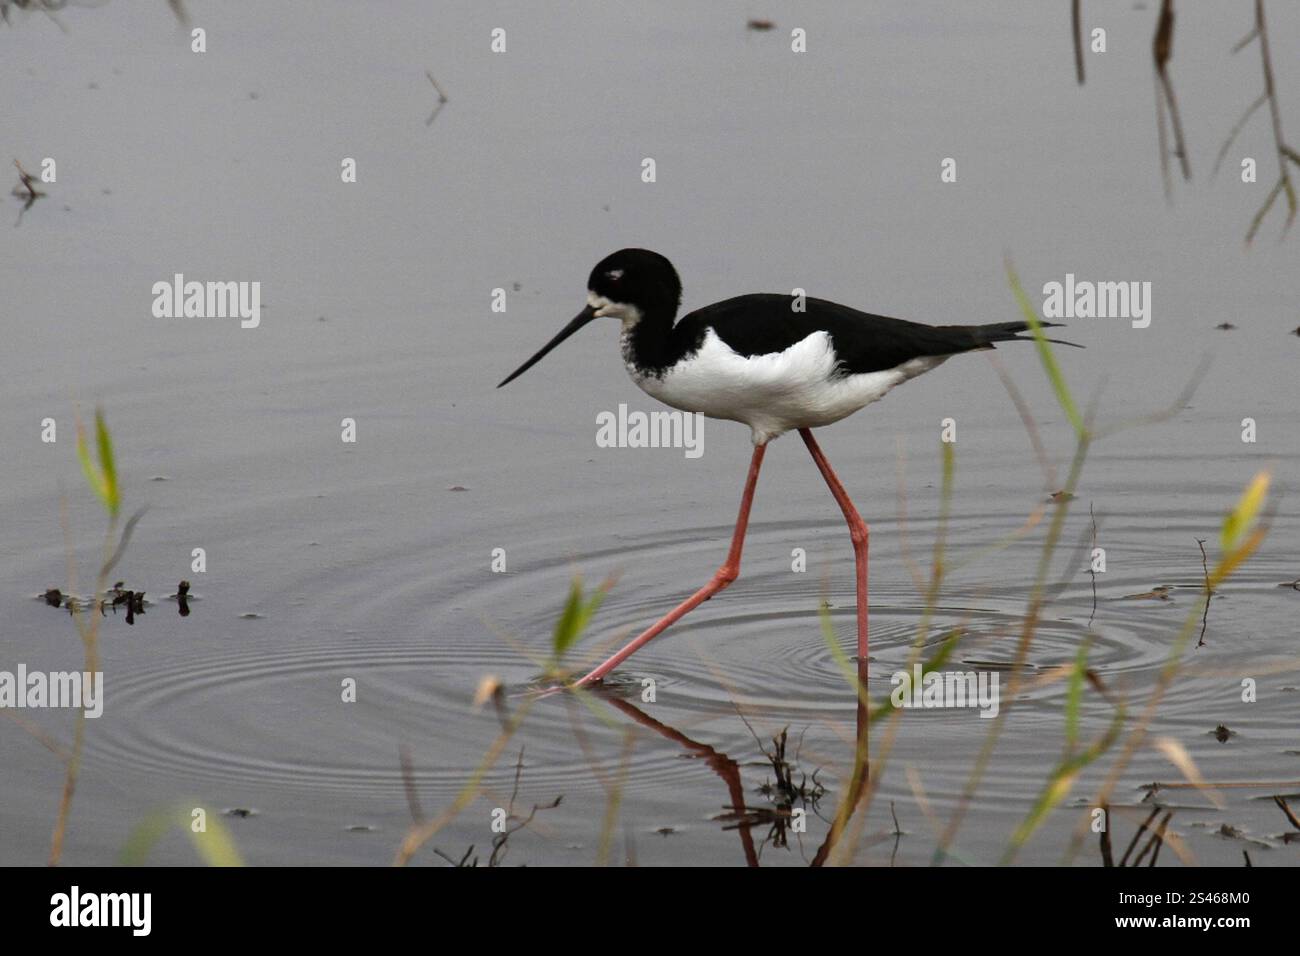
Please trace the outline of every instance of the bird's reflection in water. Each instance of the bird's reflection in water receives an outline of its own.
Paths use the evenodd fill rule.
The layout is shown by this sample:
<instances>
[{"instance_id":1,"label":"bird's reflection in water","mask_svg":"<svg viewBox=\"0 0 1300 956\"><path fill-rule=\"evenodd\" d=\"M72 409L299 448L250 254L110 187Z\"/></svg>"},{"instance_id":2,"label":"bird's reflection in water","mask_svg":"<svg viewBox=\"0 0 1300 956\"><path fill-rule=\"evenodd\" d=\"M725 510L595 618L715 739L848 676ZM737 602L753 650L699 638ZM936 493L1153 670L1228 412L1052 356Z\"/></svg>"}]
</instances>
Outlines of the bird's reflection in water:
<instances>
[{"instance_id":1,"label":"bird's reflection in water","mask_svg":"<svg viewBox=\"0 0 1300 956\"><path fill-rule=\"evenodd\" d=\"M701 759L723 781L728 797L721 814L713 818L727 830L737 831L746 865L758 867L763 846L786 847L797 810L802 810L805 820L809 811L827 823L827 834L809 865L823 866L846 833L852 832L850 825L866 793L869 780L867 753L869 713L864 700L859 699L853 746L853 771L832 819L820 816L818 804L826 791L818 779L818 771L807 774L797 770L785 757L786 730L774 737L772 751L758 743L766 760L764 764L776 777L775 784L769 780L756 790L767 798L770 805L752 807L747 801L740 762L713 747L694 739L642 710L612 687L592 689L601 700L637 724L682 747L691 757ZM882 834L850 841L863 848L893 836L897 854L899 832L896 825L892 834ZM754 829L765 826L769 829L761 842L755 842ZM865 680L865 661L858 666L860 680ZM586 750L586 743L579 732L579 741Z\"/></svg>"}]
</instances>

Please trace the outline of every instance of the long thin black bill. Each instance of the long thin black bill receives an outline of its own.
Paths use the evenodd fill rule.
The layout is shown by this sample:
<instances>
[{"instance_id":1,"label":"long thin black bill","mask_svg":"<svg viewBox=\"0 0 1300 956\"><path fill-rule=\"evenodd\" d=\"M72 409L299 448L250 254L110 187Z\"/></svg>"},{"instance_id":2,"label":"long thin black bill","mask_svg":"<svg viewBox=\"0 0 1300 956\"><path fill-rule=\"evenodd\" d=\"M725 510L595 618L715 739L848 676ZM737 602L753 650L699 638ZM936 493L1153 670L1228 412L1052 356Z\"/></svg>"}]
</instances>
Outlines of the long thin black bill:
<instances>
[{"instance_id":1,"label":"long thin black bill","mask_svg":"<svg viewBox=\"0 0 1300 956\"><path fill-rule=\"evenodd\" d=\"M525 372L566 339L595 318L595 308L589 305L571 321L556 335L534 355L511 374L498 384L498 388L507 384Z\"/></svg>"}]
</instances>

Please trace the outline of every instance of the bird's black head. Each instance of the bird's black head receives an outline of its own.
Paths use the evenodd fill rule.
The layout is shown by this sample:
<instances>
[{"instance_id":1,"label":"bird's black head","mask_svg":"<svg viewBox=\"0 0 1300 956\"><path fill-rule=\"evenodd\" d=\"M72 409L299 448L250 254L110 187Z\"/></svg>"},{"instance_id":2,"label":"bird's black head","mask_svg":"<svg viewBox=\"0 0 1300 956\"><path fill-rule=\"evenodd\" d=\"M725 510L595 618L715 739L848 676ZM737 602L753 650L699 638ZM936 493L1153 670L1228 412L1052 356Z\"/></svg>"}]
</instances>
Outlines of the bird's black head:
<instances>
[{"instance_id":1,"label":"bird's black head","mask_svg":"<svg viewBox=\"0 0 1300 956\"><path fill-rule=\"evenodd\" d=\"M592 270L588 282L589 304L595 306L599 315L611 315L631 324L647 315L664 316L671 320L680 305L682 286L675 269L666 257L645 249L627 248L607 256Z\"/></svg>"},{"instance_id":2,"label":"bird's black head","mask_svg":"<svg viewBox=\"0 0 1300 956\"><path fill-rule=\"evenodd\" d=\"M680 304L682 283L668 258L648 250L627 248L605 257L591 272L588 282L587 306L549 342L532 357L497 386L503 386L520 375L580 328L597 318L610 317L619 319L627 329L643 321L654 321L670 326Z\"/></svg>"}]
</instances>

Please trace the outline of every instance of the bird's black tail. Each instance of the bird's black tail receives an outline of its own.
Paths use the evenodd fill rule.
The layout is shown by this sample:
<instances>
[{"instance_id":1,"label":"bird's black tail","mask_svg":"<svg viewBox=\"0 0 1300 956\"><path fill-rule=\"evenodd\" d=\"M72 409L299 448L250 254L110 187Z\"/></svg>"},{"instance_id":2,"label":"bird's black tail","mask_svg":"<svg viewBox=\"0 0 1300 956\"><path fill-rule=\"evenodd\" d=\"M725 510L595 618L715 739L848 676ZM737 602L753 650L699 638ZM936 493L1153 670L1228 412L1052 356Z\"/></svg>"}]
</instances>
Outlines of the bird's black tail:
<instances>
[{"instance_id":1,"label":"bird's black tail","mask_svg":"<svg viewBox=\"0 0 1300 956\"><path fill-rule=\"evenodd\" d=\"M1023 336L1019 334L1030 331L1028 322L1018 321L975 326L958 326L972 336L975 348L992 348L996 342L1009 341L1033 341L1033 335ZM1082 348L1085 346L1070 342L1050 338L1046 341L1056 344ZM1061 327L1063 323L1045 322L1040 323L1044 327Z\"/></svg>"}]
</instances>

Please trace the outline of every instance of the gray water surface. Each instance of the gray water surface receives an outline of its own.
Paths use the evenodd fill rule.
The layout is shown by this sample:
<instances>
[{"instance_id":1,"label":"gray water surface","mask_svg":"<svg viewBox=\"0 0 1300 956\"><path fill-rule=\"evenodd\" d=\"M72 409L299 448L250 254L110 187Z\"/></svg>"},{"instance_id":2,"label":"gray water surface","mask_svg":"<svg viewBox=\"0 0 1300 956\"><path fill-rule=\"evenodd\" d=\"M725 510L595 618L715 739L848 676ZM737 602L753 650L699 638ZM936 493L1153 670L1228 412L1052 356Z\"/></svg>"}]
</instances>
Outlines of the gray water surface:
<instances>
[{"instance_id":1,"label":"gray water surface","mask_svg":"<svg viewBox=\"0 0 1300 956\"><path fill-rule=\"evenodd\" d=\"M165 4L114 2L46 17L14 11L0 33L5 93L0 152L34 170L53 156L59 178L29 210L5 196L0 392L5 451L0 484L0 669L79 669L82 654L71 620L34 597L68 580L59 501L65 495L83 592L104 524L74 455L74 414L103 405L115 439L127 511L148 505L117 576L159 602L131 627L110 613L103 630L106 712L91 724L64 860L107 865L147 813L172 804L256 810L225 821L250 864L388 864L412 820L400 751L426 814L449 806L501 728L492 709L471 706L480 678L495 674L521 706L575 572L590 586L619 574L575 665L637 633L706 580L724 555L751 445L745 427L709 420L697 460L676 449L597 448L596 415L618 408L657 410L621 369L614 328L596 323L504 391L493 387L584 305L586 273L603 254L631 244L663 251L682 272L687 309L742 292L793 290L936 325L1018 319L1002 266L1009 251L1031 297L1064 276L1152 283L1152 321L1074 319L1058 357L1075 394L1111 423L1167 407L1210 356L1193 398L1167 420L1108 437L1092 448L1050 577L1061 580L1029 653L1030 676L951 850L962 862L996 863L1064 750L1065 683L1034 683L1092 638L1091 667L1138 712L1199 594L1202 538L1214 557L1222 517L1257 470L1272 469L1276 509L1265 545L1213 600L1205 638L1161 703L1151 730L1182 742L1207 780L1278 783L1226 790L1222 811L1191 790L1163 793L1189 860L1222 865L1295 863L1272 793L1300 793L1296 635L1297 521L1288 495L1300 456L1296 385L1300 234L1280 242L1277 210L1248 250L1242 236L1277 172L1266 114L1255 117L1213 182L1209 171L1222 138L1261 89L1257 51L1228 52L1250 26L1251 3L1201 5L1179 18L1174 72L1194 177L1162 197L1150 52L1155 5L1088 4L1110 42L1075 86L1066 4L801 4L793 11L743 4L187 3L209 49L197 55ZM853 557L840 515L797 437L772 445L758 488L741 580L629 661L630 702L588 708L563 694L538 701L473 802L415 858L490 852L492 810L509 802L519 748L525 749L516 810L564 799L511 839L507 863L593 864L611 791L622 796L609 859L647 864L745 864L745 842L722 821L733 767L749 806L771 806L757 788L772 777L742 714L764 741L787 725L799 767L827 786L819 814L832 817L853 763L854 697L822 639L817 610L824 596L845 652L853 647ZM885 696L920 627L940 511L940 422L958 423L945 579L926 639L967 628L951 667L994 669L1013 660L1048 521L994 552L1064 481L1075 439L1030 344L954 360L819 436L871 527L871 694ZM856 861L924 865L958 801L990 724L970 709L904 713ZM62 781L61 762L15 722L0 721L0 864L44 863ZM193 279L261 281L262 321L153 318L151 286L180 272ZM1087 770L1017 859L1058 862L1118 748ZM1283 123L1300 138L1300 10L1269 5ZM1183 779L1164 755L1144 747L1116 788L1118 847L1147 814L1142 784ZM812 813L807 833L761 851L764 864L806 863L828 827ZM1030 406L1055 476L1044 476L998 365ZM1102 735L1112 707L1089 691L1079 738ZM1091 538L1091 507L1108 566L1094 581L1076 547ZM179 831L153 849L157 863L197 862ZM22 715L61 740L71 740L71 712ZM163 599L185 577L198 597L187 619ZM1240 157L1258 158L1259 183L1239 182ZM807 30L808 53L790 52L792 28ZM340 182L342 158L357 159L358 182ZM943 158L957 159L957 183L939 182ZM44 418L58 420L58 442L39 441ZM357 420L356 444L339 441L343 418ZM507 30L507 52L490 52L492 28ZM450 99L427 125L437 100L427 69ZM1257 680L1258 702L1242 703L1242 679ZM746 30L754 15L773 17L775 31ZM657 182L641 182L643 158L656 159ZM640 701L641 678L656 680L655 702ZM1171 585L1169 600L1126 598ZM1074 862L1098 862L1092 835Z\"/></svg>"}]
</instances>

